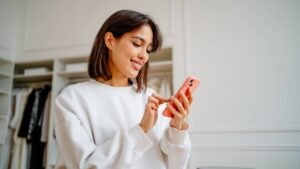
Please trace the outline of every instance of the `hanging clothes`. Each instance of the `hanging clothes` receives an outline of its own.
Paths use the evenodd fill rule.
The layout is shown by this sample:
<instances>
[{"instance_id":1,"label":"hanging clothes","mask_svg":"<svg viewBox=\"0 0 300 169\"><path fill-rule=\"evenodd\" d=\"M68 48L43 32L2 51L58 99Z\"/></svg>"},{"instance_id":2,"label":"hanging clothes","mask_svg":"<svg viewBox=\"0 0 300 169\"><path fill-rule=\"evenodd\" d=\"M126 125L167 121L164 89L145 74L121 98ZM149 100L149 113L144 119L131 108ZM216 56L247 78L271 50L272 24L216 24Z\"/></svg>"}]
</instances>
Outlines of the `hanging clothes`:
<instances>
[{"instance_id":1,"label":"hanging clothes","mask_svg":"<svg viewBox=\"0 0 300 169\"><path fill-rule=\"evenodd\" d=\"M29 129L29 126L32 112L32 108L33 108L36 97L36 90L38 89L33 89L31 93L29 94L25 107L23 114L23 118L22 119L20 128L18 134L18 136L23 138L27 138L28 133Z\"/></svg>"},{"instance_id":2,"label":"hanging clothes","mask_svg":"<svg viewBox=\"0 0 300 169\"><path fill-rule=\"evenodd\" d=\"M44 111L42 114L43 115L42 120L42 130L40 141L46 144L47 144L48 140L48 136L49 132L48 134L49 129L50 107L51 97L51 93L49 93L47 98L46 101ZM47 158L46 160L47 154L47 147L46 145L44 149L43 160L43 167L46 168L46 164Z\"/></svg>"},{"instance_id":3,"label":"hanging clothes","mask_svg":"<svg viewBox=\"0 0 300 169\"><path fill-rule=\"evenodd\" d=\"M50 106L51 98L51 94L49 93L47 98L46 101L44 111L42 114L43 115L42 122L42 129L41 142L47 142L48 138L49 123L50 113Z\"/></svg>"},{"instance_id":4,"label":"hanging clothes","mask_svg":"<svg viewBox=\"0 0 300 169\"><path fill-rule=\"evenodd\" d=\"M44 150L46 143L41 141L42 130L43 114L45 109L46 101L47 98L50 90L52 90L50 86L46 85L44 88L40 88L34 89L32 91L29 95L27 101L23 114L23 116L19 132L18 131L18 136L26 139L29 144L30 147L28 152L29 162L29 168L32 169L39 169L43 168L43 162Z\"/></svg>"},{"instance_id":5,"label":"hanging clothes","mask_svg":"<svg viewBox=\"0 0 300 169\"><path fill-rule=\"evenodd\" d=\"M43 114L45 108L46 102L47 97L50 90L50 86L46 86L39 94L39 101L37 109L36 118L31 118L31 122L30 124L29 131L27 139L29 142L30 140L32 144L30 165L30 169L42 169L43 167L44 154L44 150L46 143L41 141L42 132L42 128Z\"/></svg>"},{"instance_id":6,"label":"hanging clothes","mask_svg":"<svg viewBox=\"0 0 300 169\"><path fill-rule=\"evenodd\" d=\"M26 138L24 138L18 137L18 134L23 116L23 112L27 101L28 96L32 90L33 89L29 88L27 89L23 89L16 92L14 110L14 115L10 123L11 128L15 129L14 130L13 138L13 142L12 155L10 159L10 169L26 169L28 164L27 163L28 144L27 143Z\"/></svg>"},{"instance_id":7,"label":"hanging clothes","mask_svg":"<svg viewBox=\"0 0 300 169\"><path fill-rule=\"evenodd\" d=\"M11 155L11 150L13 143L13 129L9 126L7 126L4 143L2 144L2 148L0 152L1 159L0 160L0 168L8 168L9 166L9 158ZM12 111L12 107L10 106L7 112L7 118L10 120L12 117L13 116Z\"/></svg>"},{"instance_id":8,"label":"hanging clothes","mask_svg":"<svg viewBox=\"0 0 300 169\"><path fill-rule=\"evenodd\" d=\"M19 137L22 137L27 138L28 141L31 141L33 137L35 127L38 126L41 116L42 118L42 113L44 110L45 105L48 94L51 88L51 87L47 85L43 88L33 89L28 98L25 109L23 114L24 114L22 121L20 130L18 134Z\"/></svg>"}]
</instances>

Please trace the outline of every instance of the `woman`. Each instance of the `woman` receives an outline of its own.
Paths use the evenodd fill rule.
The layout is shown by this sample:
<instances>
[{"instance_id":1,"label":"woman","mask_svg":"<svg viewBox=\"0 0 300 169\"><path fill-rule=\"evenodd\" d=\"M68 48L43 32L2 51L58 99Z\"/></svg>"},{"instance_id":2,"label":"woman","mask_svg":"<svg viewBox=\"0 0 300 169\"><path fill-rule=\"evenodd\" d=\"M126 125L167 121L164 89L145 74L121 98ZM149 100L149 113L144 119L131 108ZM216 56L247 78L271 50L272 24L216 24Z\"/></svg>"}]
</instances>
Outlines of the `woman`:
<instances>
[{"instance_id":1,"label":"woman","mask_svg":"<svg viewBox=\"0 0 300 169\"><path fill-rule=\"evenodd\" d=\"M181 169L186 168L189 159L190 145L189 136L187 132L188 126L185 120L192 100L192 95L190 89L187 95L181 95L182 104L177 98L166 99L147 87L147 81L149 53L158 51L162 44L162 38L158 27L149 16L131 10L121 10L110 16L105 22L98 33L93 45L92 51L89 60L88 70L91 80L69 86L63 90L56 99L55 130L58 148L58 160L56 168L83 169L83 168L112 169ZM161 111L157 109L161 104L171 100L175 102L176 107L167 106L175 116L171 119L161 116Z\"/></svg>"}]
</instances>

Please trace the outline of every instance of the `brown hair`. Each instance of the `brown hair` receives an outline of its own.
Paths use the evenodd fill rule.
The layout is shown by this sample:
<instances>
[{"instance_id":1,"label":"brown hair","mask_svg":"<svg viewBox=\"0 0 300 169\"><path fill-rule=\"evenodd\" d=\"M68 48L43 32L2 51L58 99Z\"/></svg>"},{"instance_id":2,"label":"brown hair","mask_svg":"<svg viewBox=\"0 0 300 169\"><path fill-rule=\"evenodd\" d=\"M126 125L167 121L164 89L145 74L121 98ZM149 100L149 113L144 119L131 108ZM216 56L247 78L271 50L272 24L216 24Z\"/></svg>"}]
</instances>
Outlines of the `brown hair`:
<instances>
[{"instance_id":1,"label":"brown hair","mask_svg":"<svg viewBox=\"0 0 300 169\"><path fill-rule=\"evenodd\" d=\"M95 79L99 77L103 78L104 80L108 80L112 78L112 76L108 66L108 48L106 47L104 37L106 32L111 32L115 38L119 38L126 33L137 29L143 26L148 24L151 28L153 34L152 45L151 53L158 51L162 45L162 36L158 26L151 18L150 16L141 13L136 11L128 10L120 10L111 15L104 23L100 29L94 41L89 59L88 67L88 71L90 78ZM147 87L147 78L148 74L149 60L143 67L138 74L136 78L137 86L138 93Z\"/></svg>"}]
</instances>

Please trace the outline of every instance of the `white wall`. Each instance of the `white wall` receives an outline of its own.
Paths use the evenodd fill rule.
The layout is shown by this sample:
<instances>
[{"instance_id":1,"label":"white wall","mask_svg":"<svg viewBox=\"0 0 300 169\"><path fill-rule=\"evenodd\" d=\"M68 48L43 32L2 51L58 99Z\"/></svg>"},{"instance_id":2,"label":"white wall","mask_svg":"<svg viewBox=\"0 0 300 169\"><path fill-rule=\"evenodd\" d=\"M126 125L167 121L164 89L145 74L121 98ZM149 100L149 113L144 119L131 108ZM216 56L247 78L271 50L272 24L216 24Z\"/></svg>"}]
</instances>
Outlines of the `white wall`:
<instances>
[{"instance_id":1,"label":"white wall","mask_svg":"<svg viewBox=\"0 0 300 169\"><path fill-rule=\"evenodd\" d=\"M0 57L8 60L12 60L14 59L16 54L17 40L17 19L18 13L17 15L18 5L17 0L0 0Z\"/></svg>"},{"instance_id":2,"label":"white wall","mask_svg":"<svg viewBox=\"0 0 300 169\"><path fill-rule=\"evenodd\" d=\"M274 0L190 0L185 3L185 8L188 73L198 75L202 81L199 89L196 93L191 120L192 121L193 159L192 163L193 169L197 166L217 165L222 166L240 166L253 167L259 169L280 169L284 168L295 169L300 169L300 77L300 1L292 0L281 1Z\"/></svg>"},{"instance_id":3,"label":"white wall","mask_svg":"<svg viewBox=\"0 0 300 169\"><path fill-rule=\"evenodd\" d=\"M84 1L78 0L54 0L50 1L42 0L27 0L27 2L24 13L24 18L25 22L23 26L24 31L22 37L19 39L21 42L18 60L26 60L37 59L41 57L50 58L65 56L84 55L89 54L93 40L104 21L109 15L118 10L123 9L134 9L151 15L157 21L165 36L167 37L173 34L173 21L171 8L173 3L171 0L158 1L160 0L149 1L131 0L127 1L119 0L114 1L104 0L88 0Z\"/></svg>"}]
</instances>

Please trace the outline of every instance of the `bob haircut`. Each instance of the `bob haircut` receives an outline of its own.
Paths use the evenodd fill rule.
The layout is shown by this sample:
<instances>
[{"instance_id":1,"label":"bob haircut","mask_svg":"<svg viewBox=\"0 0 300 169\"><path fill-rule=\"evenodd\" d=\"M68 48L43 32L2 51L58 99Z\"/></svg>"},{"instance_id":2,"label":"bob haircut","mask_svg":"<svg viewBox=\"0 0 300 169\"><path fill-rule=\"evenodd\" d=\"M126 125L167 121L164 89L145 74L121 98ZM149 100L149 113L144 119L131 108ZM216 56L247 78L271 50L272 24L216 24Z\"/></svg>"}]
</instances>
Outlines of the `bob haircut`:
<instances>
[{"instance_id":1,"label":"bob haircut","mask_svg":"<svg viewBox=\"0 0 300 169\"><path fill-rule=\"evenodd\" d=\"M111 32L115 38L121 38L125 33L133 31L145 25L149 25L152 31L153 35L152 44L152 48L150 52L151 53L158 51L162 45L162 36L158 26L151 18L150 16L141 13L136 11L128 10L120 10L111 15L104 23L100 29L94 41L88 63L88 71L90 78L95 79L101 77L106 81L111 79L112 77L111 73L108 66L108 49L105 43L105 39L104 37L107 32ZM147 61L143 67L139 72L135 79L137 84L137 93L147 88L148 69L149 65L149 61Z\"/></svg>"}]
</instances>

